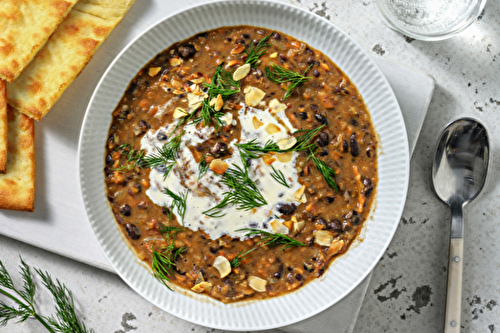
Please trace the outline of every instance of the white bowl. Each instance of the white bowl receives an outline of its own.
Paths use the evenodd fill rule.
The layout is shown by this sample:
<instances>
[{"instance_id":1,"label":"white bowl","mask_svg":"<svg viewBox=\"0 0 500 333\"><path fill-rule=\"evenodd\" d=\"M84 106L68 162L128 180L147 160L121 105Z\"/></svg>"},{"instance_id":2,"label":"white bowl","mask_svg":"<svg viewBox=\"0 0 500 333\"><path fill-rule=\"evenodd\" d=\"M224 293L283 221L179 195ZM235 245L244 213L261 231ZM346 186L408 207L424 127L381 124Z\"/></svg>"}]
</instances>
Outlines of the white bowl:
<instances>
[{"instance_id":1,"label":"white bowl","mask_svg":"<svg viewBox=\"0 0 500 333\"><path fill-rule=\"evenodd\" d=\"M79 146L79 169L82 195L89 221L103 252L116 271L135 291L160 308L178 317L197 324L225 330L259 330L276 328L298 322L314 315L336 303L357 286L375 266L391 241L399 222L406 198L409 176L409 154L407 136L403 118L394 94L383 75L364 51L344 33L325 19L294 6L276 2L248 0L214 2L193 7L166 18L133 41L120 53L109 67L96 88L85 115ZM357 87L367 105L380 140L378 163L379 180L374 210L363 231L364 240L351 247L348 253L331 265L323 277L309 283L295 292L261 301L251 301L229 304L223 304L210 298L177 288L172 293L153 277L150 270L138 261L123 239L107 201L104 180L104 151L112 113L128 85L137 72L156 55L172 44L190 37L198 33L220 27L233 25L251 25L283 32L303 41L327 55L343 70Z\"/></svg>"}]
</instances>

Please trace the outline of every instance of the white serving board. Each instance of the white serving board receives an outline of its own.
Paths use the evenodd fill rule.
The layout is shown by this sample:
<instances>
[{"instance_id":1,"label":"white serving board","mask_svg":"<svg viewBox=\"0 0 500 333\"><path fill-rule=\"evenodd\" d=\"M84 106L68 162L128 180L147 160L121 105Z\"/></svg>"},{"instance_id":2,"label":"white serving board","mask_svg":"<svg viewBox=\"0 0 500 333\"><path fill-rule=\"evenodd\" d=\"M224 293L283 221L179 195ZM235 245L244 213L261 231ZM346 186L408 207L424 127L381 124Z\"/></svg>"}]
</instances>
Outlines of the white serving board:
<instances>
[{"instance_id":1,"label":"white serving board","mask_svg":"<svg viewBox=\"0 0 500 333\"><path fill-rule=\"evenodd\" d=\"M102 253L87 221L80 193L77 170L77 151L80 128L87 103L101 75L119 51L143 31L166 15L160 0L137 1L122 22L112 33L108 39L95 54L94 58L44 119L36 124L35 130L36 160L36 190L35 213L0 211L0 234L93 266L113 273L113 270ZM403 111L406 122L411 152L413 151L434 87L434 80L428 76L407 67L373 58L393 88ZM371 275L342 301L314 318L316 323L321 323L320 327L315 325L314 332L326 331L332 327L337 327L339 332L351 332ZM282 330L297 332L310 332L313 325L299 323ZM196 2L189 1L178 5L175 11ZM352 318L352 322L345 321L345 318Z\"/></svg>"}]
</instances>

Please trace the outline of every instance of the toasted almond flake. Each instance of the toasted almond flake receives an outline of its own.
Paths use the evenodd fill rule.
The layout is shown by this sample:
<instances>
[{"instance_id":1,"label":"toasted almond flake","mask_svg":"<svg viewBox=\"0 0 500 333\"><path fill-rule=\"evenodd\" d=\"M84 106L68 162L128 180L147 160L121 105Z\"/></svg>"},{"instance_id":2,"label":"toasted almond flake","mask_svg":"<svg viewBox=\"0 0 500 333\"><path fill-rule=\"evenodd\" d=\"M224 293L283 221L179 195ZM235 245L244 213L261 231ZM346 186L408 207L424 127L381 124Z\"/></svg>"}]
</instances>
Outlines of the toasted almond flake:
<instances>
[{"instance_id":1,"label":"toasted almond flake","mask_svg":"<svg viewBox=\"0 0 500 333\"><path fill-rule=\"evenodd\" d=\"M231 266L229 260L223 256L219 256L215 258L213 265L219 272L220 273L220 277L223 278L230 274L231 270Z\"/></svg>"},{"instance_id":2,"label":"toasted almond flake","mask_svg":"<svg viewBox=\"0 0 500 333\"><path fill-rule=\"evenodd\" d=\"M283 225L289 229L290 230L292 230L293 222L294 221L287 221L283 222Z\"/></svg>"},{"instance_id":3,"label":"toasted almond flake","mask_svg":"<svg viewBox=\"0 0 500 333\"><path fill-rule=\"evenodd\" d=\"M271 54L270 57L271 58L277 58L278 54L279 53L275 52Z\"/></svg>"},{"instance_id":4,"label":"toasted almond flake","mask_svg":"<svg viewBox=\"0 0 500 333\"><path fill-rule=\"evenodd\" d=\"M297 233L301 231L305 226L305 221L297 221L299 222L294 222L293 225L293 232L296 232Z\"/></svg>"},{"instance_id":5,"label":"toasted almond flake","mask_svg":"<svg viewBox=\"0 0 500 333\"><path fill-rule=\"evenodd\" d=\"M176 119L182 118L183 117L189 114L188 113L188 112L182 108L178 107L174 110L173 117Z\"/></svg>"},{"instance_id":6,"label":"toasted almond flake","mask_svg":"<svg viewBox=\"0 0 500 333\"><path fill-rule=\"evenodd\" d=\"M280 127L277 126L277 125L270 123L266 125L265 129L267 133L271 135L277 133L281 131Z\"/></svg>"},{"instance_id":7,"label":"toasted almond flake","mask_svg":"<svg viewBox=\"0 0 500 333\"><path fill-rule=\"evenodd\" d=\"M291 218L292 222L297 222L297 220L296 216L292 216Z\"/></svg>"},{"instance_id":8,"label":"toasted almond flake","mask_svg":"<svg viewBox=\"0 0 500 333\"><path fill-rule=\"evenodd\" d=\"M262 125L263 127L263 122L259 121L255 115L252 119L252 122L255 129L257 129L261 127Z\"/></svg>"},{"instance_id":9,"label":"toasted almond flake","mask_svg":"<svg viewBox=\"0 0 500 333\"><path fill-rule=\"evenodd\" d=\"M344 245L344 241L342 240L336 239L332 241L328 250L327 251L327 255L334 255L338 253L343 247Z\"/></svg>"},{"instance_id":10,"label":"toasted almond flake","mask_svg":"<svg viewBox=\"0 0 500 333\"><path fill-rule=\"evenodd\" d=\"M277 153L276 156L277 160L281 162L282 163L286 163L290 162L293 156L293 154L292 152L288 152L286 153Z\"/></svg>"},{"instance_id":11,"label":"toasted almond flake","mask_svg":"<svg viewBox=\"0 0 500 333\"><path fill-rule=\"evenodd\" d=\"M273 157L269 155L265 155L261 157L263 158L262 159L266 165L270 165L277 160Z\"/></svg>"},{"instance_id":12,"label":"toasted almond flake","mask_svg":"<svg viewBox=\"0 0 500 333\"><path fill-rule=\"evenodd\" d=\"M229 112L225 113L220 119L227 125L225 126L230 125L232 124L233 117L233 114Z\"/></svg>"},{"instance_id":13,"label":"toasted almond flake","mask_svg":"<svg viewBox=\"0 0 500 333\"><path fill-rule=\"evenodd\" d=\"M267 281L258 277L254 276L249 276L248 279L248 283L251 288L258 292L265 292L266 290Z\"/></svg>"},{"instance_id":14,"label":"toasted almond flake","mask_svg":"<svg viewBox=\"0 0 500 333\"><path fill-rule=\"evenodd\" d=\"M331 71L330 70L329 66L325 63L321 63L320 66L327 71Z\"/></svg>"},{"instance_id":15,"label":"toasted almond flake","mask_svg":"<svg viewBox=\"0 0 500 333\"><path fill-rule=\"evenodd\" d=\"M289 229L279 221L278 220L274 220L270 222L270 224L274 232L277 233L283 234L285 235L289 233Z\"/></svg>"},{"instance_id":16,"label":"toasted almond flake","mask_svg":"<svg viewBox=\"0 0 500 333\"><path fill-rule=\"evenodd\" d=\"M228 63L228 67L231 67L239 63L239 61L237 60L230 60Z\"/></svg>"},{"instance_id":17,"label":"toasted almond flake","mask_svg":"<svg viewBox=\"0 0 500 333\"><path fill-rule=\"evenodd\" d=\"M231 54L238 54L242 52L245 48L245 46L243 44L239 43L231 52Z\"/></svg>"},{"instance_id":18,"label":"toasted almond flake","mask_svg":"<svg viewBox=\"0 0 500 333\"><path fill-rule=\"evenodd\" d=\"M210 292L212 288L212 284L207 282L202 282L198 284L197 284L192 288L191 289L196 292L199 293L201 293L205 291L208 292Z\"/></svg>"},{"instance_id":19,"label":"toasted almond flake","mask_svg":"<svg viewBox=\"0 0 500 333\"><path fill-rule=\"evenodd\" d=\"M195 284L200 284L200 283L205 281L203 276L202 272L198 272L195 282Z\"/></svg>"},{"instance_id":20,"label":"toasted almond flake","mask_svg":"<svg viewBox=\"0 0 500 333\"><path fill-rule=\"evenodd\" d=\"M277 141L277 143L278 147L282 150L285 150L291 148L297 143L297 139L295 137L291 136L292 137L285 138Z\"/></svg>"},{"instance_id":21,"label":"toasted almond flake","mask_svg":"<svg viewBox=\"0 0 500 333\"><path fill-rule=\"evenodd\" d=\"M220 175L222 175L227 169L229 165L227 163L220 159L214 159L210 164L210 169L216 173Z\"/></svg>"},{"instance_id":22,"label":"toasted almond flake","mask_svg":"<svg viewBox=\"0 0 500 333\"><path fill-rule=\"evenodd\" d=\"M272 99L269 103L269 108L271 109L271 113L275 114L285 110L287 108L286 104L280 103L278 99L274 98L276 99Z\"/></svg>"},{"instance_id":23,"label":"toasted almond flake","mask_svg":"<svg viewBox=\"0 0 500 333\"><path fill-rule=\"evenodd\" d=\"M189 86L190 90L193 91L197 89L198 87L198 85L194 84L193 84Z\"/></svg>"},{"instance_id":24,"label":"toasted almond flake","mask_svg":"<svg viewBox=\"0 0 500 333\"><path fill-rule=\"evenodd\" d=\"M171 79L171 85L176 89L181 89L182 87L182 82L179 81L174 79Z\"/></svg>"},{"instance_id":25,"label":"toasted almond flake","mask_svg":"<svg viewBox=\"0 0 500 333\"><path fill-rule=\"evenodd\" d=\"M197 78L190 81L193 82L195 84L199 84L203 82L205 82L205 81L204 77L200 77L202 78Z\"/></svg>"},{"instance_id":26,"label":"toasted almond flake","mask_svg":"<svg viewBox=\"0 0 500 333\"><path fill-rule=\"evenodd\" d=\"M204 96L200 94L201 95L197 95L192 93L188 93L187 96L188 100L188 104L189 108L194 109L195 109L201 105L204 99Z\"/></svg>"},{"instance_id":27,"label":"toasted almond flake","mask_svg":"<svg viewBox=\"0 0 500 333\"><path fill-rule=\"evenodd\" d=\"M318 230L315 234L315 243L319 244L321 246L330 246L333 240L333 236L331 232L324 230Z\"/></svg>"},{"instance_id":28,"label":"toasted almond flake","mask_svg":"<svg viewBox=\"0 0 500 333\"><path fill-rule=\"evenodd\" d=\"M264 97L266 94L265 92L258 88L250 86L245 96L245 101L247 105L252 106L257 106Z\"/></svg>"},{"instance_id":29,"label":"toasted almond flake","mask_svg":"<svg viewBox=\"0 0 500 333\"><path fill-rule=\"evenodd\" d=\"M233 74L233 79L236 81L238 81L244 78L249 74L251 67L251 65L249 64L245 64L237 68Z\"/></svg>"},{"instance_id":30,"label":"toasted almond flake","mask_svg":"<svg viewBox=\"0 0 500 333\"><path fill-rule=\"evenodd\" d=\"M215 97L211 99L209 103L209 106L214 106L217 100L217 98Z\"/></svg>"},{"instance_id":31,"label":"toasted almond flake","mask_svg":"<svg viewBox=\"0 0 500 333\"><path fill-rule=\"evenodd\" d=\"M170 58L169 61L170 65L174 67L177 66L181 65L182 64L182 60L178 58Z\"/></svg>"},{"instance_id":32,"label":"toasted almond flake","mask_svg":"<svg viewBox=\"0 0 500 333\"><path fill-rule=\"evenodd\" d=\"M177 89L173 91L173 94L178 95L184 94L184 92L180 90L177 90Z\"/></svg>"},{"instance_id":33,"label":"toasted almond flake","mask_svg":"<svg viewBox=\"0 0 500 333\"><path fill-rule=\"evenodd\" d=\"M161 69L161 67L151 67L150 69L149 67L148 74L152 77L156 76L160 71Z\"/></svg>"},{"instance_id":34,"label":"toasted almond flake","mask_svg":"<svg viewBox=\"0 0 500 333\"><path fill-rule=\"evenodd\" d=\"M218 94L214 107L215 112L216 111L220 111L221 110L224 103L223 99L221 95L222 94Z\"/></svg>"},{"instance_id":35,"label":"toasted almond flake","mask_svg":"<svg viewBox=\"0 0 500 333\"><path fill-rule=\"evenodd\" d=\"M294 197L298 202L304 194L304 193L306 186L304 185L302 185L302 187L294 193Z\"/></svg>"}]
</instances>

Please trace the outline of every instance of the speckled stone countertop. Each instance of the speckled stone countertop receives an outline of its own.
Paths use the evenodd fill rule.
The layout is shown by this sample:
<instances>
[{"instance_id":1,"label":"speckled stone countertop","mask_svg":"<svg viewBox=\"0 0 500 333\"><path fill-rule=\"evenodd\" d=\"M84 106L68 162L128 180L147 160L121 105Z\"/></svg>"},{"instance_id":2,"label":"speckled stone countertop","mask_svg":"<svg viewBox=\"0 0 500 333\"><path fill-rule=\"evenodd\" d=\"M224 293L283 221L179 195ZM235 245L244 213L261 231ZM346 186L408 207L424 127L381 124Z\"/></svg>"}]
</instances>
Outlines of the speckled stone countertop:
<instances>
[{"instance_id":1,"label":"speckled stone countertop","mask_svg":"<svg viewBox=\"0 0 500 333\"><path fill-rule=\"evenodd\" d=\"M500 333L500 283L500 261L498 241L500 234L497 213L500 209L499 156L500 133L496 132L500 119L500 2L490 0L476 23L460 35L446 41L429 43L410 39L383 25L374 0L332 0L317 2L309 0L297 0L292 3L327 18L347 33L369 53L422 70L436 78L436 88L411 165L412 173L406 207L398 230L391 244L375 270L354 331L358 333L399 332L441 332L443 325L450 215L448 207L439 201L432 192L430 176L434 147L441 129L451 120L463 116L476 117L486 124L491 140L491 159L488 180L482 194L465 209L465 241L462 313L462 332ZM47 270L64 281L75 294L78 308L88 324L99 332L221 332L185 322L158 309L135 293L117 276L0 236L0 258L11 272L17 269L19 253L32 265ZM0 328L0 332L44 332L43 328L32 321L21 325L10 324L6 327Z\"/></svg>"}]
</instances>

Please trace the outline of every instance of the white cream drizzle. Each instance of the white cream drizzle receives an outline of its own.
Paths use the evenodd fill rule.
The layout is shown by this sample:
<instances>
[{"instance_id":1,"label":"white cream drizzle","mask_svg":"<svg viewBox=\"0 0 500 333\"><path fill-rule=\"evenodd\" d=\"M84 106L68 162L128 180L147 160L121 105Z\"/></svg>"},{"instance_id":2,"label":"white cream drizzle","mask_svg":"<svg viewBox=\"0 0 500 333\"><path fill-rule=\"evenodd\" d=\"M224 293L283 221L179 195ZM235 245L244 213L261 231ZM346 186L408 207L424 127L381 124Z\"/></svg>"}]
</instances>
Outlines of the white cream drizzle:
<instances>
[{"instance_id":1,"label":"white cream drizzle","mask_svg":"<svg viewBox=\"0 0 500 333\"><path fill-rule=\"evenodd\" d=\"M179 159L167 178L163 179L163 170L152 169L150 173L150 187L146 193L155 204L170 207L172 203L171 198L163 193L163 189L167 188L176 193L184 193L189 190L187 205L184 221L185 226L194 230L203 229L213 240L227 233L232 237L243 237L244 233L235 230L248 227L272 230L268 223L277 216L276 203L290 203L301 204L294 199L293 194L301 187L295 167L298 154L294 152L291 161L284 163L277 160L272 164L276 170L281 171L287 179L290 189L277 183L270 175L272 171L271 167L264 163L261 158L252 160L249 168L251 177L266 200L268 205L256 208L254 212L239 210L235 207L227 207L222 210L226 215L220 218L211 218L201 213L212 208L223 198L223 193L228 189L220 183L221 177L210 170L198 181L198 166L188 146L194 146L206 141L215 128L211 127L202 127L198 129L193 125L187 125L183 127L186 132L181 139ZM238 112L238 117L233 120L233 126L238 120L242 126L240 142L247 142L253 139L262 144L271 139L275 141L288 137L295 129L283 111L276 114L270 113L268 109L262 110L241 104L242 108ZM148 154L156 152L156 148L164 144L156 138L158 131L164 131L169 137L176 123L172 123L168 127L155 130L149 130L141 141L141 148ZM236 164L242 166L238 150L234 141L228 145L233 148L233 156L224 160L230 165ZM281 131L272 135L268 134L265 129L266 124L273 124L279 127ZM255 130L252 120L255 115L264 125ZM181 222L181 218L174 209L177 219Z\"/></svg>"}]
</instances>

